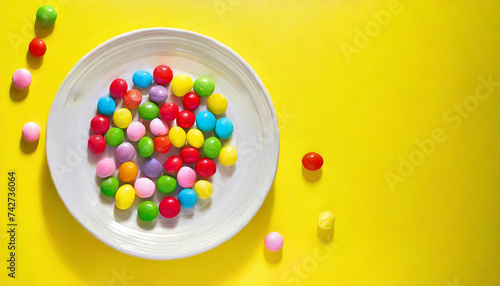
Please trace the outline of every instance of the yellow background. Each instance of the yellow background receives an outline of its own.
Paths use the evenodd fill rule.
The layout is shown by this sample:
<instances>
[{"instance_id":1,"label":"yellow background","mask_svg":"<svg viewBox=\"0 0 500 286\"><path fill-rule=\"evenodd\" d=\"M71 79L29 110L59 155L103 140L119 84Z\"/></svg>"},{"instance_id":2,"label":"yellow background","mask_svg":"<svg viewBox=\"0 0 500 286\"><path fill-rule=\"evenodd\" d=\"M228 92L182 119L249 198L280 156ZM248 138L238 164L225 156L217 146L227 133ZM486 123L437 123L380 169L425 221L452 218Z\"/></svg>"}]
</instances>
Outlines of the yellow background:
<instances>
[{"instance_id":1,"label":"yellow background","mask_svg":"<svg viewBox=\"0 0 500 286\"><path fill-rule=\"evenodd\" d=\"M500 0L472 1L402 1L388 23L376 30L374 13L385 14L391 1L259 1L227 0L71 1L67 0L29 1L0 0L0 7L0 164L2 191L0 197L0 285L7 285L282 285L500 285L500 116L500 91L495 90L456 129L442 117L453 106L474 95L480 76L500 81ZM100 242L78 224L64 207L51 181L45 154L45 125L52 99L65 76L79 59L103 41L125 32L145 27L174 27L202 33L226 44L247 60L264 82L273 100L279 118L281 155L276 180L263 206L246 228L223 245L195 257L172 261L149 261L122 254ZM7 170L15 170L17 174L18 267L15 279L8 278L6 270ZM441 128L447 139L436 147L413 172L391 190L385 178L386 171L397 175L400 155L407 159L418 148L414 141L428 139L435 128ZM43 4L52 4L59 11L54 31L44 37L48 50L42 62L27 60L27 45L34 36L35 12ZM337 216L334 239L329 244L319 241L316 224L319 211L332 210ZM29 68L34 79L27 95L11 89L11 75L17 68ZM43 132L37 148L20 142L22 125L29 121L39 122ZM318 151L326 161L320 174L302 172L301 156L308 151ZM263 240L269 231L278 231L285 237L285 244L280 258L264 251ZM369 42L355 44L356 35L368 27ZM348 45L356 51L349 57L341 50Z\"/></svg>"}]
</instances>

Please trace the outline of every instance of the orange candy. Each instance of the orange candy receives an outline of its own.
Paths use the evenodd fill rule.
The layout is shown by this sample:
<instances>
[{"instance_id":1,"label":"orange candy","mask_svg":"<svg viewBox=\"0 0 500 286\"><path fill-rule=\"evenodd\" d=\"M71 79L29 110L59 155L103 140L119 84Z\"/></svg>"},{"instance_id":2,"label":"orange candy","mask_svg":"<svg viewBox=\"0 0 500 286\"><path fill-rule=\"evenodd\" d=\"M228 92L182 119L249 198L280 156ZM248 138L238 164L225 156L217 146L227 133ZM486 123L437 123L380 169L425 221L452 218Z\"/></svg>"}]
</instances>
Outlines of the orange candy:
<instances>
[{"instance_id":1,"label":"orange candy","mask_svg":"<svg viewBox=\"0 0 500 286\"><path fill-rule=\"evenodd\" d=\"M119 176L122 181L126 182L130 182L136 179L138 173L138 169L136 165L132 162L125 162L120 166L119 171Z\"/></svg>"}]
</instances>

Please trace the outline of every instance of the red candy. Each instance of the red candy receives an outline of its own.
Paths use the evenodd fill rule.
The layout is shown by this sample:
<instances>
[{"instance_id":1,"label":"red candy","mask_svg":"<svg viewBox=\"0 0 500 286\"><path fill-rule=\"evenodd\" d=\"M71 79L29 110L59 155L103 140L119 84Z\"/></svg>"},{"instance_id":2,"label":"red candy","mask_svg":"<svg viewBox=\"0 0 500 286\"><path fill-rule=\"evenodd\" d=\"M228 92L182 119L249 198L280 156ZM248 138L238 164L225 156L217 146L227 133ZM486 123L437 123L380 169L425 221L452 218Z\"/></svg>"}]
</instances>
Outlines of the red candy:
<instances>
[{"instance_id":1,"label":"red candy","mask_svg":"<svg viewBox=\"0 0 500 286\"><path fill-rule=\"evenodd\" d=\"M164 166L165 169L167 173L175 173L179 171L182 166L183 163L181 158L178 156L171 156L165 161Z\"/></svg>"},{"instance_id":2,"label":"red candy","mask_svg":"<svg viewBox=\"0 0 500 286\"><path fill-rule=\"evenodd\" d=\"M106 144L105 138L102 135L96 134L90 137L88 141L88 147L89 151L93 154L99 154L103 152L105 150Z\"/></svg>"},{"instance_id":3,"label":"red candy","mask_svg":"<svg viewBox=\"0 0 500 286\"><path fill-rule=\"evenodd\" d=\"M170 150L171 146L171 143L168 137L164 136L159 136L161 137L157 137L153 140L154 146L154 148L157 153L166 153Z\"/></svg>"},{"instance_id":4,"label":"red candy","mask_svg":"<svg viewBox=\"0 0 500 286\"><path fill-rule=\"evenodd\" d=\"M111 83L110 88L110 95L116 99L120 99L126 94L128 87L126 81L120 78L117 78Z\"/></svg>"},{"instance_id":5,"label":"red candy","mask_svg":"<svg viewBox=\"0 0 500 286\"><path fill-rule=\"evenodd\" d=\"M194 125L195 121L195 116L192 111L184 110L180 112L179 113L176 120L177 124L177 125L183 128L189 128Z\"/></svg>"},{"instance_id":6,"label":"red candy","mask_svg":"<svg viewBox=\"0 0 500 286\"><path fill-rule=\"evenodd\" d=\"M172 80L173 76L173 73L170 67L166 65L159 65L154 69L153 74L153 78L156 83L160 85L165 85L169 84Z\"/></svg>"},{"instance_id":7,"label":"red candy","mask_svg":"<svg viewBox=\"0 0 500 286\"><path fill-rule=\"evenodd\" d=\"M39 38L36 37L30 42L29 47L29 53L34 57L41 57L45 54L46 50L46 44Z\"/></svg>"},{"instance_id":8,"label":"red candy","mask_svg":"<svg viewBox=\"0 0 500 286\"><path fill-rule=\"evenodd\" d=\"M183 105L185 109L193 111L199 107L200 103L200 99L198 95L194 92L190 92L186 94L183 99Z\"/></svg>"},{"instance_id":9,"label":"red candy","mask_svg":"<svg viewBox=\"0 0 500 286\"><path fill-rule=\"evenodd\" d=\"M321 168L323 164L323 158L318 153L312 152L308 152L310 153L305 154L302 159L302 163L304 167L305 168L312 171L315 171Z\"/></svg>"},{"instance_id":10,"label":"red candy","mask_svg":"<svg viewBox=\"0 0 500 286\"><path fill-rule=\"evenodd\" d=\"M198 161L199 157L199 151L195 148L191 147L187 147L183 149L182 149L180 153L180 156L184 163L191 164L197 163L195 162Z\"/></svg>"},{"instance_id":11,"label":"red candy","mask_svg":"<svg viewBox=\"0 0 500 286\"><path fill-rule=\"evenodd\" d=\"M179 114L179 110L178 106L174 103L164 103L160 108L160 115L164 120L168 121L172 121L177 118L178 114Z\"/></svg>"},{"instance_id":12,"label":"red candy","mask_svg":"<svg viewBox=\"0 0 500 286\"><path fill-rule=\"evenodd\" d=\"M96 133L97 134L105 134L108 130L110 127L110 119L102 115L96 115L91 121L90 127L91 127L92 132Z\"/></svg>"},{"instance_id":13,"label":"red candy","mask_svg":"<svg viewBox=\"0 0 500 286\"><path fill-rule=\"evenodd\" d=\"M176 198L172 197L166 197L160 201L159 207L159 211L162 216L166 218L172 218L178 215L181 209L181 207L180 203Z\"/></svg>"},{"instance_id":14,"label":"red candy","mask_svg":"<svg viewBox=\"0 0 500 286\"><path fill-rule=\"evenodd\" d=\"M133 109L139 107L140 104L142 100L142 96L141 92L135 89L130 89L132 90L128 90L123 97L123 105L129 109Z\"/></svg>"},{"instance_id":15,"label":"red candy","mask_svg":"<svg viewBox=\"0 0 500 286\"><path fill-rule=\"evenodd\" d=\"M195 168L197 174L203 177L208 178L215 174L216 170L216 164L211 160L207 158L202 158L196 163Z\"/></svg>"}]
</instances>

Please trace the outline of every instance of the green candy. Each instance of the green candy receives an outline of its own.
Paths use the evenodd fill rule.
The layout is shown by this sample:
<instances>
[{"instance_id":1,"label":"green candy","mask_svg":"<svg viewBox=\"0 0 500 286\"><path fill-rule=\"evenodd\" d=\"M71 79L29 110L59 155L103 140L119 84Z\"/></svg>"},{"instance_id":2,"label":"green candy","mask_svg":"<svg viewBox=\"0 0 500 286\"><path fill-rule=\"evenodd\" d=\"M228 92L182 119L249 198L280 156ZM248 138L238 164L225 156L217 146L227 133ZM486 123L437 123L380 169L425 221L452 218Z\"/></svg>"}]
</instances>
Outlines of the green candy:
<instances>
[{"instance_id":1,"label":"green candy","mask_svg":"<svg viewBox=\"0 0 500 286\"><path fill-rule=\"evenodd\" d=\"M43 5L37 10L36 15L36 21L39 25L44 26L50 26L54 24L57 18L57 12L55 8L49 5Z\"/></svg>"},{"instance_id":2,"label":"green candy","mask_svg":"<svg viewBox=\"0 0 500 286\"><path fill-rule=\"evenodd\" d=\"M203 148L203 152L205 156L211 159L212 159L218 156L222 148L220 140L215 137L209 137L204 141Z\"/></svg>"},{"instance_id":3,"label":"green candy","mask_svg":"<svg viewBox=\"0 0 500 286\"><path fill-rule=\"evenodd\" d=\"M113 177L109 177L102 181L100 188L101 191L104 195L109 196L111 197L115 195L119 187L119 182L117 178Z\"/></svg>"},{"instance_id":4,"label":"green candy","mask_svg":"<svg viewBox=\"0 0 500 286\"><path fill-rule=\"evenodd\" d=\"M143 137L138 143L138 153L141 157L146 158L151 157L152 153L153 155L154 148L154 144L152 139L148 137Z\"/></svg>"},{"instance_id":5,"label":"green candy","mask_svg":"<svg viewBox=\"0 0 500 286\"><path fill-rule=\"evenodd\" d=\"M177 186L177 181L174 177L167 175L162 175L157 181L156 186L158 190L162 193L167 194L174 192Z\"/></svg>"},{"instance_id":6,"label":"green candy","mask_svg":"<svg viewBox=\"0 0 500 286\"><path fill-rule=\"evenodd\" d=\"M155 219L158 215L159 214L159 210L158 206L154 203L150 201L144 201L138 205L138 210L137 208L139 218L145 221L151 221Z\"/></svg>"},{"instance_id":7,"label":"green candy","mask_svg":"<svg viewBox=\"0 0 500 286\"><path fill-rule=\"evenodd\" d=\"M124 132L122 129L115 127L113 127L109 129L106 134L106 141L110 146L115 147L119 146L124 140Z\"/></svg>"},{"instance_id":8,"label":"green candy","mask_svg":"<svg viewBox=\"0 0 500 286\"><path fill-rule=\"evenodd\" d=\"M213 94L213 93L215 89L215 84L213 80L209 77L205 76L201 77L199 77L194 81L193 88L196 94L203 97L208 97Z\"/></svg>"},{"instance_id":9,"label":"green candy","mask_svg":"<svg viewBox=\"0 0 500 286\"><path fill-rule=\"evenodd\" d=\"M151 120L158 117L159 113L159 108L155 103L151 102L147 102L142 104L138 107L138 112L141 118L145 119L146 120Z\"/></svg>"}]
</instances>

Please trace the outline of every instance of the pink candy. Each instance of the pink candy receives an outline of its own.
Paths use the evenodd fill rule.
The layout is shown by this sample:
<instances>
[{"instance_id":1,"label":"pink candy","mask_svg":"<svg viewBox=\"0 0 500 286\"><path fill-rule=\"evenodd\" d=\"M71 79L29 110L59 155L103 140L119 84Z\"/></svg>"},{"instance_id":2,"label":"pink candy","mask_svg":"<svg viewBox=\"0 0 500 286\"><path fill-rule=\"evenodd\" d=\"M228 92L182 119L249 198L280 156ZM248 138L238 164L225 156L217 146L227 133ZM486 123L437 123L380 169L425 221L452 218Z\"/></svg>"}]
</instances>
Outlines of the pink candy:
<instances>
[{"instance_id":1,"label":"pink candy","mask_svg":"<svg viewBox=\"0 0 500 286\"><path fill-rule=\"evenodd\" d=\"M181 187L186 188L190 188L194 186L196 179L196 175L195 171L192 168L185 166L178 171L177 178L178 183Z\"/></svg>"},{"instance_id":2,"label":"pink candy","mask_svg":"<svg viewBox=\"0 0 500 286\"><path fill-rule=\"evenodd\" d=\"M150 131L156 136L164 136L168 134L169 130L169 128L167 124L162 120L158 118L154 118L150 123L149 128L150 126Z\"/></svg>"},{"instance_id":3,"label":"pink candy","mask_svg":"<svg viewBox=\"0 0 500 286\"><path fill-rule=\"evenodd\" d=\"M29 122L24 125L22 131L22 136L26 142L34 142L39 139L41 131L39 125L33 122Z\"/></svg>"},{"instance_id":4,"label":"pink candy","mask_svg":"<svg viewBox=\"0 0 500 286\"><path fill-rule=\"evenodd\" d=\"M96 174L98 177L105 178L110 176L114 173L116 169L116 165L114 161L113 160L109 158L105 158L98 162L96 168Z\"/></svg>"},{"instance_id":5,"label":"pink candy","mask_svg":"<svg viewBox=\"0 0 500 286\"><path fill-rule=\"evenodd\" d=\"M283 237L279 233L275 232L272 232L268 234L265 239L265 246L268 250L273 251L273 252L278 251L283 247L284 241Z\"/></svg>"},{"instance_id":6,"label":"pink candy","mask_svg":"<svg viewBox=\"0 0 500 286\"><path fill-rule=\"evenodd\" d=\"M155 183L151 180L147 178L140 178L136 180L134 187L136 194L141 198L147 198L152 196L155 190Z\"/></svg>"},{"instance_id":7,"label":"pink candy","mask_svg":"<svg viewBox=\"0 0 500 286\"><path fill-rule=\"evenodd\" d=\"M19 69L14 72L12 79L12 81L14 85L17 89L25 89L31 85L32 79L31 73L26 69Z\"/></svg>"},{"instance_id":8,"label":"pink candy","mask_svg":"<svg viewBox=\"0 0 500 286\"><path fill-rule=\"evenodd\" d=\"M146 133L146 129L144 125L140 122L133 122L128 126L127 131L127 135L130 140L134 141L138 141L143 137L144 137Z\"/></svg>"}]
</instances>

